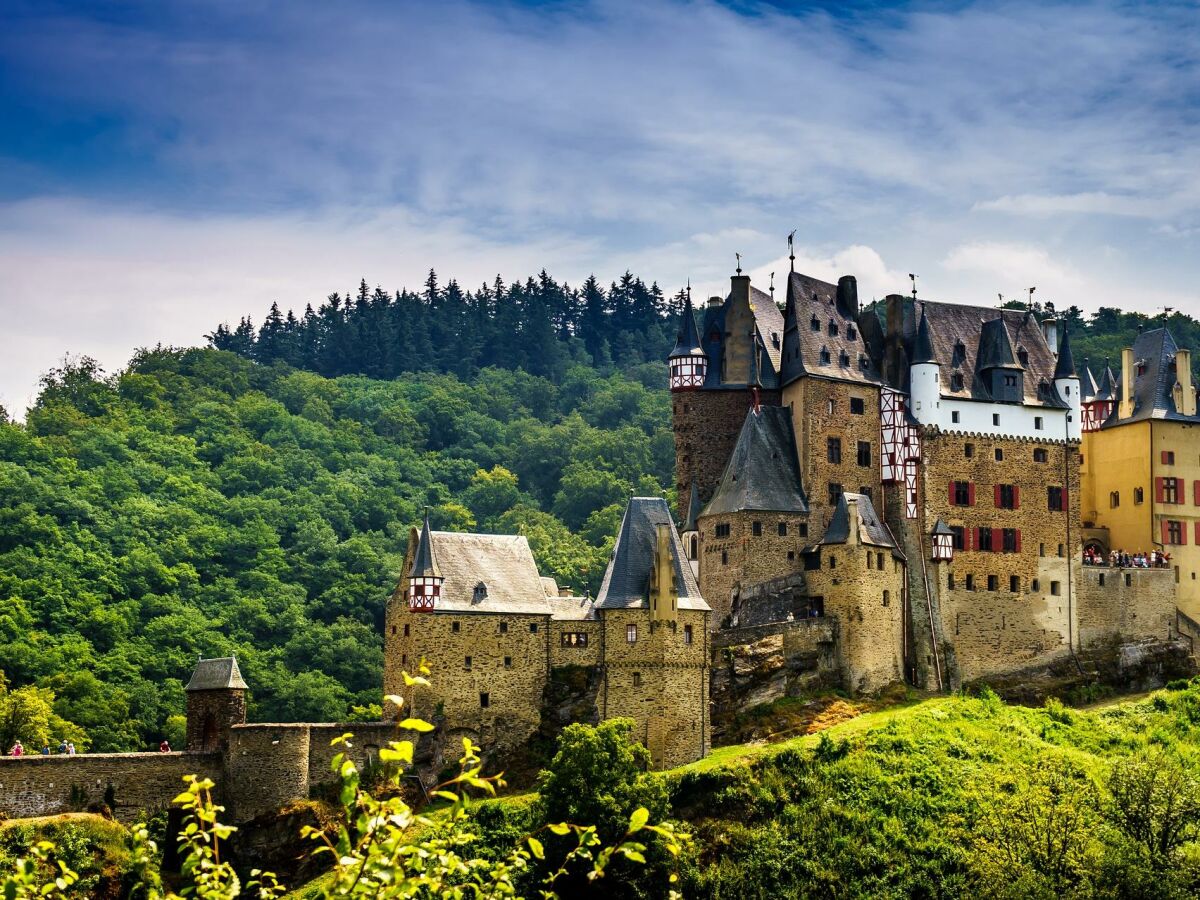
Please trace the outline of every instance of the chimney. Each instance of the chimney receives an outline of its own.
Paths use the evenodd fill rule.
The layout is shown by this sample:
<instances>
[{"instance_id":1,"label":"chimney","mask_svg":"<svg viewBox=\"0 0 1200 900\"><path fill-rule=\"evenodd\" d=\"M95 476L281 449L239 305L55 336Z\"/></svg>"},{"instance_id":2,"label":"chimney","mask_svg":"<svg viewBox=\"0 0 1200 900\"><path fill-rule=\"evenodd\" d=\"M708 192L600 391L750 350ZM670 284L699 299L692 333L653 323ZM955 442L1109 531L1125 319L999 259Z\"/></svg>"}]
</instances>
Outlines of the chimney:
<instances>
[{"instance_id":1,"label":"chimney","mask_svg":"<svg viewBox=\"0 0 1200 900\"><path fill-rule=\"evenodd\" d=\"M750 305L750 276L746 275L735 275L731 277L731 293L734 307L740 302Z\"/></svg>"},{"instance_id":2,"label":"chimney","mask_svg":"<svg viewBox=\"0 0 1200 900\"><path fill-rule=\"evenodd\" d=\"M1058 319L1052 316L1047 316L1041 320L1041 328L1042 332L1051 352L1057 356L1059 349L1059 323Z\"/></svg>"},{"instance_id":3,"label":"chimney","mask_svg":"<svg viewBox=\"0 0 1200 900\"><path fill-rule=\"evenodd\" d=\"M1122 350L1121 355L1121 395L1118 415L1118 419L1126 419L1132 416L1134 409L1134 383L1135 379L1133 349L1129 347Z\"/></svg>"},{"instance_id":4,"label":"chimney","mask_svg":"<svg viewBox=\"0 0 1200 900\"><path fill-rule=\"evenodd\" d=\"M844 316L856 319L859 311L856 278L850 274L839 278L837 285L836 304L839 311Z\"/></svg>"},{"instance_id":5,"label":"chimney","mask_svg":"<svg viewBox=\"0 0 1200 900\"><path fill-rule=\"evenodd\" d=\"M900 371L903 349L903 307L905 299L902 295L890 294L885 297L886 315L886 332L884 370L885 377L892 385L898 385L900 381Z\"/></svg>"},{"instance_id":6,"label":"chimney","mask_svg":"<svg viewBox=\"0 0 1200 900\"><path fill-rule=\"evenodd\" d=\"M708 307L719 307L723 302L722 298L718 296L710 296L707 302Z\"/></svg>"},{"instance_id":7,"label":"chimney","mask_svg":"<svg viewBox=\"0 0 1200 900\"><path fill-rule=\"evenodd\" d=\"M1196 415L1197 409L1196 389L1192 379L1191 358L1191 351L1186 349L1178 349L1175 356L1176 370L1176 381L1179 389L1175 397L1176 411L1181 414L1191 416Z\"/></svg>"},{"instance_id":8,"label":"chimney","mask_svg":"<svg viewBox=\"0 0 1200 900\"><path fill-rule=\"evenodd\" d=\"M860 529L860 517L857 498L851 499L847 496L848 522L848 534L846 542L848 546L855 546L861 544Z\"/></svg>"}]
</instances>

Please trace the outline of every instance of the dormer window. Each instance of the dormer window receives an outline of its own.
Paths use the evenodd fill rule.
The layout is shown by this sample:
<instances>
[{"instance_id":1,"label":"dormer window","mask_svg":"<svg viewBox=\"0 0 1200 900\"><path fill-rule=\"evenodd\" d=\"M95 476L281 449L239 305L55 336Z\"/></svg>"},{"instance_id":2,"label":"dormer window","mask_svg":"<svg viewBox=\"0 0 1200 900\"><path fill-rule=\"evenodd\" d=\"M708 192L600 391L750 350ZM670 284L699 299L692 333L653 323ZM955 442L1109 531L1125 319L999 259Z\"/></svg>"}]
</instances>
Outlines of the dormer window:
<instances>
[{"instance_id":1,"label":"dormer window","mask_svg":"<svg viewBox=\"0 0 1200 900\"><path fill-rule=\"evenodd\" d=\"M952 365L957 366L962 364L965 360L965 346L961 340L960 340L955 343L953 354Z\"/></svg>"},{"instance_id":2,"label":"dormer window","mask_svg":"<svg viewBox=\"0 0 1200 900\"><path fill-rule=\"evenodd\" d=\"M850 363L850 358L848 354L843 350L839 356L839 365L842 367L849 367Z\"/></svg>"},{"instance_id":3,"label":"dormer window","mask_svg":"<svg viewBox=\"0 0 1200 900\"><path fill-rule=\"evenodd\" d=\"M857 335L856 328L852 325L847 325L846 330L846 336L847 340L855 340Z\"/></svg>"},{"instance_id":4,"label":"dormer window","mask_svg":"<svg viewBox=\"0 0 1200 900\"><path fill-rule=\"evenodd\" d=\"M831 336L838 336L838 327L837 323L833 320L829 320L828 325L828 334Z\"/></svg>"},{"instance_id":5,"label":"dormer window","mask_svg":"<svg viewBox=\"0 0 1200 900\"><path fill-rule=\"evenodd\" d=\"M487 599L487 587L485 583L479 581L474 588L473 595L473 603L481 603Z\"/></svg>"},{"instance_id":6,"label":"dormer window","mask_svg":"<svg viewBox=\"0 0 1200 900\"><path fill-rule=\"evenodd\" d=\"M771 336L771 341L773 346L777 348L780 346L780 342L778 333L772 331Z\"/></svg>"},{"instance_id":7,"label":"dormer window","mask_svg":"<svg viewBox=\"0 0 1200 900\"><path fill-rule=\"evenodd\" d=\"M962 391L964 386L964 381L961 373L956 372L951 375L951 391Z\"/></svg>"},{"instance_id":8,"label":"dormer window","mask_svg":"<svg viewBox=\"0 0 1200 900\"><path fill-rule=\"evenodd\" d=\"M1029 356L1027 351L1023 347L1018 349L1018 359L1021 365L1027 367L1029 362Z\"/></svg>"},{"instance_id":9,"label":"dormer window","mask_svg":"<svg viewBox=\"0 0 1200 900\"><path fill-rule=\"evenodd\" d=\"M830 365L831 361L831 355L829 350L823 346L820 352L820 365Z\"/></svg>"},{"instance_id":10,"label":"dormer window","mask_svg":"<svg viewBox=\"0 0 1200 900\"><path fill-rule=\"evenodd\" d=\"M869 359L861 353L858 358L858 365L860 370L865 373L869 371Z\"/></svg>"},{"instance_id":11,"label":"dormer window","mask_svg":"<svg viewBox=\"0 0 1200 900\"><path fill-rule=\"evenodd\" d=\"M1137 376L1143 376L1146 372L1146 364L1143 362L1139 362L1136 367L1136 372Z\"/></svg>"},{"instance_id":12,"label":"dormer window","mask_svg":"<svg viewBox=\"0 0 1200 900\"><path fill-rule=\"evenodd\" d=\"M811 330L815 332L819 332L821 327L820 321L814 313L810 321Z\"/></svg>"}]
</instances>

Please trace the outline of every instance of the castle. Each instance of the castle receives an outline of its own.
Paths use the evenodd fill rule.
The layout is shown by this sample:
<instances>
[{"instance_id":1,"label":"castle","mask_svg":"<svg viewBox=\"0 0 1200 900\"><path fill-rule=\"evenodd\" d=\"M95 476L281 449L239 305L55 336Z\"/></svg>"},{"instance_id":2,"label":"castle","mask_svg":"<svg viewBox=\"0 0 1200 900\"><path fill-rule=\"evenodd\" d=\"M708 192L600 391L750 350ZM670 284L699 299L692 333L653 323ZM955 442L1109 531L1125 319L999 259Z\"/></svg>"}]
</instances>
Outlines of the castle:
<instances>
[{"instance_id":1,"label":"castle","mask_svg":"<svg viewBox=\"0 0 1200 900\"><path fill-rule=\"evenodd\" d=\"M427 774L453 762L464 736L503 756L570 722L631 717L657 768L703 758L719 725L742 709L819 686L871 693L895 682L944 691L975 681L1036 680L1049 672L1105 665L1125 680L1144 663L1159 677L1170 654L1194 668L1200 623L1200 421L1189 353L1164 328L1145 332L1122 354L1120 373L1075 365L1069 336L1052 316L894 296L861 309L852 275L831 284L791 271L783 310L739 271L726 298L711 297L698 319L689 301L668 359L679 505L674 515L663 498L630 499L598 595L577 597L540 575L525 537L432 531L428 518L410 533L403 572L385 615L385 722L247 725L244 683L233 658L201 661L188 685L187 748L181 753L0 759L0 814L31 815L68 810L82 796L112 799L120 817L168 805L184 773L207 775L217 781L236 821L246 821L329 784L330 739L350 730L360 764L395 735L395 717L415 714L438 726L420 759ZM1150 569L1084 565L1084 552L1161 550L1170 563ZM407 683L424 660L433 673L428 685Z\"/></svg>"}]
</instances>

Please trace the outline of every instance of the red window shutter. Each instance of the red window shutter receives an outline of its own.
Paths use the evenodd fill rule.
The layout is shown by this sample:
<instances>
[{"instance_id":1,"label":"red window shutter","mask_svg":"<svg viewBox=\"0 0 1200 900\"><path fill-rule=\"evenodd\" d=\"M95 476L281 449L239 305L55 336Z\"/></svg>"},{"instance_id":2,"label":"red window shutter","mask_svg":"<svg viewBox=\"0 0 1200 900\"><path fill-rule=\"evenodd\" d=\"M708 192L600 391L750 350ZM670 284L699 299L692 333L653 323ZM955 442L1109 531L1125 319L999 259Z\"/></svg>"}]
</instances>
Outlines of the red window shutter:
<instances>
[{"instance_id":1,"label":"red window shutter","mask_svg":"<svg viewBox=\"0 0 1200 900\"><path fill-rule=\"evenodd\" d=\"M1160 456L1161 463L1165 465L1168 464L1168 451L1161 451Z\"/></svg>"},{"instance_id":2,"label":"red window shutter","mask_svg":"<svg viewBox=\"0 0 1200 900\"><path fill-rule=\"evenodd\" d=\"M1194 504L1200 507L1200 480L1193 481L1194 495Z\"/></svg>"},{"instance_id":3,"label":"red window shutter","mask_svg":"<svg viewBox=\"0 0 1200 900\"><path fill-rule=\"evenodd\" d=\"M1155 496L1156 502L1161 503L1164 501L1164 479L1161 477L1155 477Z\"/></svg>"},{"instance_id":4,"label":"red window shutter","mask_svg":"<svg viewBox=\"0 0 1200 900\"><path fill-rule=\"evenodd\" d=\"M1200 521L1195 524L1195 543L1200 546Z\"/></svg>"},{"instance_id":5,"label":"red window shutter","mask_svg":"<svg viewBox=\"0 0 1200 900\"><path fill-rule=\"evenodd\" d=\"M997 483L994 487L994 505L997 509L1001 507L1001 486Z\"/></svg>"},{"instance_id":6,"label":"red window shutter","mask_svg":"<svg viewBox=\"0 0 1200 900\"><path fill-rule=\"evenodd\" d=\"M1017 553L1020 553L1022 549L1022 541L1021 530L1017 528L1015 538L1015 549Z\"/></svg>"},{"instance_id":7,"label":"red window shutter","mask_svg":"<svg viewBox=\"0 0 1200 900\"><path fill-rule=\"evenodd\" d=\"M1003 552L1003 529L997 528L992 528L992 546L993 552Z\"/></svg>"},{"instance_id":8,"label":"red window shutter","mask_svg":"<svg viewBox=\"0 0 1200 900\"><path fill-rule=\"evenodd\" d=\"M971 549L975 550L979 549L980 544L979 539L979 527L972 527L968 529L968 534L970 535Z\"/></svg>"},{"instance_id":9,"label":"red window shutter","mask_svg":"<svg viewBox=\"0 0 1200 900\"><path fill-rule=\"evenodd\" d=\"M1180 544L1186 546L1188 542L1187 541L1186 523L1180 522Z\"/></svg>"},{"instance_id":10,"label":"red window shutter","mask_svg":"<svg viewBox=\"0 0 1200 900\"><path fill-rule=\"evenodd\" d=\"M1169 545L1169 529L1167 520L1162 520L1161 525L1161 541L1163 545Z\"/></svg>"},{"instance_id":11,"label":"red window shutter","mask_svg":"<svg viewBox=\"0 0 1200 900\"><path fill-rule=\"evenodd\" d=\"M952 506L957 505L955 504L956 498L956 482L952 479L949 483L949 504Z\"/></svg>"},{"instance_id":12,"label":"red window shutter","mask_svg":"<svg viewBox=\"0 0 1200 900\"><path fill-rule=\"evenodd\" d=\"M1020 493L1019 486L1013 485L1013 506L1016 510L1020 508Z\"/></svg>"},{"instance_id":13,"label":"red window shutter","mask_svg":"<svg viewBox=\"0 0 1200 900\"><path fill-rule=\"evenodd\" d=\"M975 490L975 484L971 481L968 485L968 505L972 507L975 506L976 501Z\"/></svg>"}]
</instances>

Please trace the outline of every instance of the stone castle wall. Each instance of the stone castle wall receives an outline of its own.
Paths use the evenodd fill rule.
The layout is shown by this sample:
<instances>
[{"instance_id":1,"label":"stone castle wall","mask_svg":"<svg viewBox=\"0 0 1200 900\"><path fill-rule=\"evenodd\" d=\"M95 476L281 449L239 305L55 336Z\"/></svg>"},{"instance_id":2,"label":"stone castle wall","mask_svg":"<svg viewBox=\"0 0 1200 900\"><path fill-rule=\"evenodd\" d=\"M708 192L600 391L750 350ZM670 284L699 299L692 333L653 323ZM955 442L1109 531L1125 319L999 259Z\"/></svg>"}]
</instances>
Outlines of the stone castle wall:
<instances>
[{"instance_id":1,"label":"stone castle wall","mask_svg":"<svg viewBox=\"0 0 1200 900\"><path fill-rule=\"evenodd\" d=\"M637 723L636 735L649 749L656 767L672 767L705 756L711 741L707 721L709 682L707 613L680 609L674 629L670 623L652 623L644 609L606 610L602 619L605 647L604 676L601 691L601 718L630 717ZM627 630L630 625L637 627L636 640L630 643ZM686 626L691 628L691 643L686 642Z\"/></svg>"},{"instance_id":2,"label":"stone castle wall","mask_svg":"<svg viewBox=\"0 0 1200 900\"><path fill-rule=\"evenodd\" d=\"M1079 602L1071 569L1079 569L1078 538L1078 461L1076 445L969 434L925 432L921 488L924 514L920 525L926 534L939 517L952 527L1020 530L1020 545L1018 552L986 551L971 547L955 550L952 563L927 564L931 589L937 593L941 632L953 649L954 671L949 672L951 684L1048 662L1068 652ZM959 506L950 503L950 481L969 481L975 488L975 505ZM994 485L1013 485L1019 490L1016 509L997 508ZM1064 511L1049 510L1047 487L1052 485L1065 487L1067 500ZM1035 461L1035 451L1044 451L1046 462ZM911 527L914 520L904 520L901 527Z\"/></svg>"},{"instance_id":3,"label":"stone castle wall","mask_svg":"<svg viewBox=\"0 0 1200 900\"><path fill-rule=\"evenodd\" d=\"M599 666L602 659L602 629L599 621L551 621L550 626L549 654L551 667L582 666ZM586 646L580 644L579 639L569 640L574 635L586 635ZM564 642L564 635L569 639Z\"/></svg>"},{"instance_id":4,"label":"stone castle wall","mask_svg":"<svg viewBox=\"0 0 1200 900\"><path fill-rule=\"evenodd\" d=\"M389 605L385 650L385 693L405 697L408 713L428 719L440 713L448 730L466 729L481 744L495 750L521 745L539 728L539 699L544 691L550 663L550 618L546 615L513 615L458 613L411 613L404 602L394 598ZM401 672L415 672L422 658L432 671L432 687L406 687Z\"/></svg>"},{"instance_id":5,"label":"stone castle wall","mask_svg":"<svg viewBox=\"0 0 1200 900\"><path fill-rule=\"evenodd\" d=\"M1083 649L1115 640L1132 641L1148 639L1167 640L1175 636L1176 606L1173 571L1169 569L1120 569L1103 567L1081 566L1077 574L1079 602L1078 615L1078 644Z\"/></svg>"},{"instance_id":6,"label":"stone castle wall","mask_svg":"<svg viewBox=\"0 0 1200 900\"><path fill-rule=\"evenodd\" d=\"M806 573L811 596L823 596L825 614L839 619L838 659L845 687L856 692L873 692L903 678L903 650L905 567L888 549L849 544L820 547L820 567Z\"/></svg>"},{"instance_id":7,"label":"stone castle wall","mask_svg":"<svg viewBox=\"0 0 1200 900\"><path fill-rule=\"evenodd\" d=\"M724 626L734 604L734 597L753 585L797 572L801 566L801 549L808 541L809 527L806 517L765 512L744 512L735 514L706 516L699 519L699 571L698 582L702 595L712 608L711 627L715 630ZM730 532L727 537L716 537L716 528L718 524L729 525ZM780 524L786 525L786 535L779 535ZM755 523L759 524L760 535L754 533Z\"/></svg>"},{"instance_id":8,"label":"stone castle wall","mask_svg":"<svg viewBox=\"0 0 1200 900\"><path fill-rule=\"evenodd\" d=\"M702 501L707 502L715 490L735 445L752 400L751 391L744 389L698 390L674 392L671 397L676 457L676 482L678 502L682 508L676 511L680 521L685 519L692 480L696 480ZM760 401L764 405L779 405L779 391L762 391Z\"/></svg>"},{"instance_id":9,"label":"stone castle wall","mask_svg":"<svg viewBox=\"0 0 1200 900\"><path fill-rule=\"evenodd\" d=\"M7 817L39 816L84 809L90 804L111 802L113 813L120 822L131 823L147 813L165 809L184 788L183 776L192 774L213 779L220 785L222 778L222 756L218 753L152 753L93 754L10 757L0 758L0 814Z\"/></svg>"},{"instance_id":10,"label":"stone castle wall","mask_svg":"<svg viewBox=\"0 0 1200 900\"><path fill-rule=\"evenodd\" d=\"M840 485L843 491L867 493L876 503L881 496L879 389L875 387L806 376L784 388L782 403L789 408L798 450L802 481L808 497L810 512L810 536L813 542L820 540L833 512L834 504L830 502L829 484ZM841 463L829 462L828 438L841 440ZM858 465L857 446L860 441L870 445L870 465ZM862 413L851 412L851 400L862 400Z\"/></svg>"}]
</instances>

